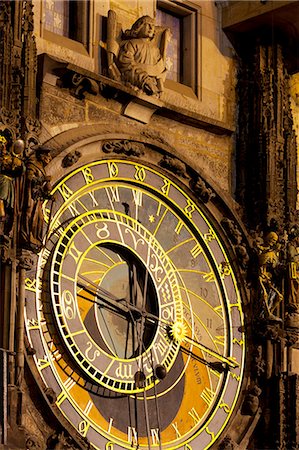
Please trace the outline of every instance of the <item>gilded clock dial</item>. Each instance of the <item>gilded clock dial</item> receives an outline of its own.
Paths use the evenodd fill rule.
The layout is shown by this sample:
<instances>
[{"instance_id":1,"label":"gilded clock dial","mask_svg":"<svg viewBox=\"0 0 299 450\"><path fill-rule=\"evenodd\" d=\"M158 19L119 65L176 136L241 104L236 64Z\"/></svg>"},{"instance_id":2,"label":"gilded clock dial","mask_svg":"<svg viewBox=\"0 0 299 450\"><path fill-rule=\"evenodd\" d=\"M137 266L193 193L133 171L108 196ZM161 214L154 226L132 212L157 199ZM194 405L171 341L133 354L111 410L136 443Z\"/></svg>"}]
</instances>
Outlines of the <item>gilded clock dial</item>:
<instances>
[{"instance_id":1,"label":"gilded clock dial","mask_svg":"<svg viewBox=\"0 0 299 450\"><path fill-rule=\"evenodd\" d=\"M27 302L27 332L31 343L36 349L35 361L46 386L51 387L57 394L56 405L74 427L97 449L153 448L207 450L219 436L233 414L242 382L245 345L242 332L243 320L240 297L234 273L222 243L210 221L186 190L155 168L132 161L109 159L95 162L75 170L58 183L54 189L55 199L48 225L48 238L40 255L37 281L39 289L35 298L31 289L32 301Z\"/></svg>"}]
</instances>

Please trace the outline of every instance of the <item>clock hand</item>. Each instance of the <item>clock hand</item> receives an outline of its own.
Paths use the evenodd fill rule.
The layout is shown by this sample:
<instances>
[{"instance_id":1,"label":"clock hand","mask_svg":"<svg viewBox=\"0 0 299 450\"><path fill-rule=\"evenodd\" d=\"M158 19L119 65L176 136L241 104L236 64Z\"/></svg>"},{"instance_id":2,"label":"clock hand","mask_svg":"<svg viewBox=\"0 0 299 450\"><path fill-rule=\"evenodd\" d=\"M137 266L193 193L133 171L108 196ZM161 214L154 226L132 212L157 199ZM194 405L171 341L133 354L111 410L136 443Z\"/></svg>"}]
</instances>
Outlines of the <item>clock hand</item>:
<instances>
[{"instance_id":1,"label":"clock hand","mask_svg":"<svg viewBox=\"0 0 299 450\"><path fill-rule=\"evenodd\" d=\"M211 362L207 361L194 353L194 352L189 349L188 349L181 345L180 348L181 352L191 356L194 359L199 362L220 373L224 372L229 369L228 368L226 361L225 363L219 361L215 362Z\"/></svg>"},{"instance_id":2,"label":"clock hand","mask_svg":"<svg viewBox=\"0 0 299 450\"><path fill-rule=\"evenodd\" d=\"M171 325L171 322L165 320L155 315L127 302L127 300L123 298L119 299L108 291L105 290L80 274L78 277L86 282L94 288L94 291L84 284L82 283L77 283L78 286L83 289L90 294L96 297L100 300L106 305L112 306L118 309L122 312L127 313L130 311L134 313L135 311L137 318L144 317L148 320L152 320L154 322L161 322L166 325Z\"/></svg>"},{"instance_id":3,"label":"clock hand","mask_svg":"<svg viewBox=\"0 0 299 450\"><path fill-rule=\"evenodd\" d=\"M220 354L212 349L200 343L186 335L186 330L185 326L183 322L178 321L173 323L168 329L168 333L171 339L177 342L181 345L182 342L187 342L219 360L220 362L225 363L230 367L235 368L240 365L237 362Z\"/></svg>"},{"instance_id":4,"label":"clock hand","mask_svg":"<svg viewBox=\"0 0 299 450\"><path fill-rule=\"evenodd\" d=\"M90 290L84 286L78 283L78 286L81 287L93 295L94 295L102 301L109 306L115 307L119 312L127 314L131 312L139 313L140 317L157 322L158 321L164 324L168 327L168 333L171 338L176 341L180 344L184 341L189 343L197 347L201 350L205 352L219 360L220 362L225 363L230 367L235 368L239 366L237 362L224 356L204 345L187 336L184 330L184 325L182 322L178 322L172 323L163 319L159 317L154 314L147 312L133 305L126 303L127 304L120 303L126 299L120 299L114 300L117 298L109 293L111 298L108 300L103 298L95 292ZM98 286L86 279L88 281L94 286L98 289ZM134 316L132 315L132 319L135 320ZM85 279L85 277L80 276L80 277Z\"/></svg>"}]
</instances>

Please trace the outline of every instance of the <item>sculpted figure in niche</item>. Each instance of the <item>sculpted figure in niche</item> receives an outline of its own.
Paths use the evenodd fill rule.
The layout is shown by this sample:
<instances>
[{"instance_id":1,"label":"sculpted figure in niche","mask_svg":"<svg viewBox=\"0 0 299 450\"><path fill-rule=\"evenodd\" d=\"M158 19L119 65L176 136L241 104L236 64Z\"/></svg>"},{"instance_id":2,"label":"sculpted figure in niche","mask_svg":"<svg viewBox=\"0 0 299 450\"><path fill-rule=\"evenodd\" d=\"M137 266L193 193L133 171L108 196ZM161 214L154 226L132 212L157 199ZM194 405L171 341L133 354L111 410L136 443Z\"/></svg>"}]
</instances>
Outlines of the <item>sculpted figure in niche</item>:
<instances>
[{"instance_id":1,"label":"sculpted figure in niche","mask_svg":"<svg viewBox=\"0 0 299 450\"><path fill-rule=\"evenodd\" d=\"M287 255L288 261L288 297L287 314L286 323L288 327L292 327L297 328L299 325L299 226L295 225L291 230L288 237Z\"/></svg>"},{"instance_id":2,"label":"sculpted figure in niche","mask_svg":"<svg viewBox=\"0 0 299 450\"><path fill-rule=\"evenodd\" d=\"M111 30L115 30L116 15L110 10L108 18L108 28L109 26L107 45L109 73L114 79L118 79L133 87L138 88L148 95L158 95L163 91L163 87L166 75L165 54L169 31L168 29L162 30L155 26L154 20L149 16L144 16L140 18L132 25L131 29L125 31L122 36L119 46L115 46L116 38L114 41ZM116 64L113 64L112 59L116 54Z\"/></svg>"},{"instance_id":3,"label":"sculpted figure in niche","mask_svg":"<svg viewBox=\"0 0 299 450\"><path fill-rule=\"evenodd\" d=\"M12 147L10 151L8 151L6 138L2 135L0 135L0 222L5 222L5 224L1 231L6 234L10 231L13 221L15 198L15 194L14 179L22 174L24 167L22 159L22 154L24 147L23 141L19 140Z\"/></svg>"},{"instance_id":4,"label":"sculpted figure in niche","mask_svg":"<svg viewBox=\"0 0 299 450\"><path fill-rule=\"evenodd\" d=\"M275 316L273 312L281 301L283 297L275 284L275 279L277 276L277 272L280 263L279 258L279 251L280 247L278 241L278 235L274 231L270 231L265 235L263 245L258 245L259 257L258 255L259 271L259 281L261 289L261 296L266 309L267 319L276 320L280 321L281 319Z\"/></svg>"},{"instance_id":5,"label":"sculpted figure in niche","mask_svg":"<svg viewBox=\"0 0 299 450\"><path fill-rule=\"evenodd\" d=\"M34 251L38 251L42 245L44 218L42 208L43 201L50 198L50 189L51 191L50 178L46 174L45 169L46 165L50 162L51 158L49 148L42 146L38 146L33 153L28 159L26 165L26 172L24 176L23 198L21 224L20 225L20 234L21 244L24 248L28 248Z\"/></svg>"}]
</instances>

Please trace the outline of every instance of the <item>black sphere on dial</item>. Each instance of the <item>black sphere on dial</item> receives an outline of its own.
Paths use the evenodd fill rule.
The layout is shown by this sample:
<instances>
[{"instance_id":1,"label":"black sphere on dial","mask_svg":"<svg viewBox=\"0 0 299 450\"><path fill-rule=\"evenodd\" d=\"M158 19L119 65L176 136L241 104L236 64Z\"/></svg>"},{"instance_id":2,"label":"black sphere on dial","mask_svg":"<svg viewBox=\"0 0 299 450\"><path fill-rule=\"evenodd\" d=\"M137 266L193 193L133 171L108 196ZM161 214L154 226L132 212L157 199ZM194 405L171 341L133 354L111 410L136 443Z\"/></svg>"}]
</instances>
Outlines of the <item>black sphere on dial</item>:
<instances>
[{"instance_id":1,"label":"black sphere on dial","mask_svg":"<svg viewBox=\"0 0 299 450\"><path fill-rule=\"evenodd\" d=\"M165 378L167 374L166 368L162 365L157 365L155 368L155 374L157 378L161 380Z\"/></svg>"}]
</instances>

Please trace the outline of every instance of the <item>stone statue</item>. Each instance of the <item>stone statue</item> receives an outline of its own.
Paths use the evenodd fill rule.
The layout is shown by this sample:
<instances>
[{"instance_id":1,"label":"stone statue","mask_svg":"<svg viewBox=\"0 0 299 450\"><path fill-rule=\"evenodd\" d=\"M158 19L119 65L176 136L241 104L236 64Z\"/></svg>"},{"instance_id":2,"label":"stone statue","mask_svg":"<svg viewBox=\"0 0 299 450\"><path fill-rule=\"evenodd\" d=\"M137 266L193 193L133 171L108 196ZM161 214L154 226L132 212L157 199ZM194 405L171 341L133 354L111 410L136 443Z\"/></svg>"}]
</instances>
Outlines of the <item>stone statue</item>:
<instances>
[{"instance_id":1,"label":"stone statue","mask_svg":"<svg viewBox=\"0 0 299 450\"><path fill-rule=\"evenodd\" d=\"M63 431L61 432L55 432L48 438L47 443L47 450L74 450L78 448L74 445L73 441L70 436L66 435Z\"/></svg>"},{"instance_id":2,"label":"stone statue","mask_svg":"<svg viewBox=\"0 0 299 450\"><path fill-rule=\"evenodd\" d=\"M263 243L257 245L258 249L258 259L259 273L258 271L259 282L261 289L261 296L266 310L267 318L273 320L280 321L281 319L275 316L273 312L280 302L282 301L283 297L275 284L274 279L280 264L279 255L280 246L278 242L278 236L276 232L270 231L265 235Z\"/></svg>"},{"instance_id":3,"label":"stone statue","mask_svg":"<svg viewBox=\"0 0 299 450\"><path fill-rule=\"evenodd\" d=\"M115 13L109 10L108 21L108 37L107 42L108 68L109 74L112 78L120 80L132 87L139 89L148 95L158 95L163 91L163 87L166 75L165 56L169 33L169 29L165 29L161 31L161 27L156 27L153 19L149 16L143 16L136 21L129 30L122 34L121 40L118 46L116 42L116 38L112 36L116 29L115 25L116 21Z\"/></svg>"},{"instance_id":4,"label":"stone statue","mask_svg":"<svg viewBox=\"0 0 299 450\"><path fill-rule=\"evenodd\" d=\"M44 218L42 208L43 201L50 198L50 189L51 191L50 178L46 175L45 166L51 161L50 149L43 146L36 147L34 152L28 159L26 163L26 171L24 176L22 193L23 191L22 207L20 229L20 240L22 248L27 248L34 251L38 251L42 245Z\"/></svg>"},{"instance_id":5,"label":"stone statue","mask_svg":"<svg viewBox=\"0 0 299 450\"><path fill-rule=\"evenodd\" d=\"M287 314L286 323L288 327L296 328L299 327L299 226L295 225L291 230L288 237L287 255L288 265L288 297Z\"/></svg>"},{"instance_id":6,"label":"stone statue","mask_svg":"<svg viewBox=\"0 0 299 450\"><path fill-rule=\"evenodd\" d=\"M1 231L7 234L12 227L15 198L14 178L21 176L24 170L24 165L22 159L22 154L24 149L24 145L23 141L19 140L13 145L10 151L8 151L6 138L2 135L0 135L0 222L5 222L5 225Z\"/></svg>"},{"instance_id":7,"label":"stone statue","mask_svg":"<svg viewBox=\"0 0 299 450\"><path fill-rule=\"evenodd\" d=\"M259 408L259 402L260 404L259 398L262 392L262 390L256 385L252 385L247 392L247 394L244 400L244 402L242 406L242 414L244 415L248 415L252 416L255 415Z\"/></svg>"}]
</instances>

